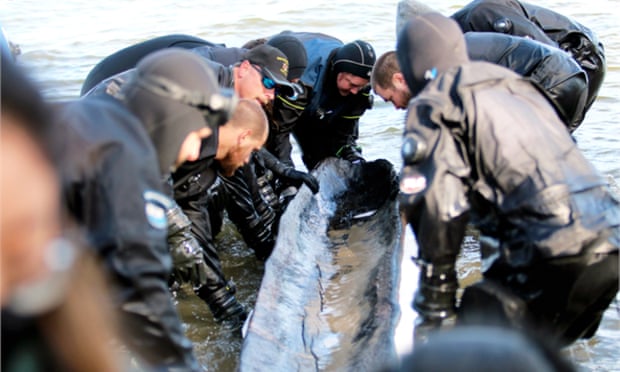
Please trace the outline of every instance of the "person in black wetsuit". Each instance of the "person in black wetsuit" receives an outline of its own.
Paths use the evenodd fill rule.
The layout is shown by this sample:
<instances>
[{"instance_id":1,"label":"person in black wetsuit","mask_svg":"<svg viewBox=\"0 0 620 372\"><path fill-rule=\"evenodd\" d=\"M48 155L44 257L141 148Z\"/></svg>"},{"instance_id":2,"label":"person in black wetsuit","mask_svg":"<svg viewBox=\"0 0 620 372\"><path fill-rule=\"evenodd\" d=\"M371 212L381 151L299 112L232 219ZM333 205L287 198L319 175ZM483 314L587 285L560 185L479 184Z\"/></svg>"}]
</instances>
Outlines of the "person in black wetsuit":
<instances>
[{"instance_id":1,"label":"person in black wetsuit","mask_svg":"<svg viewBox=\"0 0 620 372\"><path fill-rule=\"evenodd\" d=\"M192 234L199 242L201 256L193 262L198 269L195 276L193 271L187 276L176 277L193 283L195 293L206 302L217 321L226 323L231 329L236 330L240 328L247 315L245 308L235 298L236 288L232 282L225 279L215 244L215 236L211 219L213 215L211 197L216 198L211 193L219 174L229 177L233 175L237 169L248 162L252 153L262 147L267 138L268 126L266 115L259 104L252 100L242 99L231 120L219 128L218 133L204 143L200 158L192 162L187 162L171 175L175 199L188 219L188 224L191 228ZM246 128L251 124L252 129L249 133ZM174 242L171 249L176 249Z\"/></svg>"},{"instance_id":2,"label":"person in black wetsuit","mask_svg":"<svg viewBox=\"0 0 620 372\"><path fill-rule=\"evenodd\" d=\"M169 233L178 239L185 255L193 256L198 245L185 234L186 228L172 216L176 207L170 189L165 187L171 172L182 164L199 158L203 150L202 143L216 136L218 125L229 117L235 105L226 103L230 100L221 94L212 71L201 58L185 50L171 48L148 56L141 60L132 76L117 95L86 96L78 100L56 104L56 129L66 140L63 162L63 188L69 211L87 230L90 243L101 258L113 282L113 294L122 325L124 343L148 366L170 370L201 370L193 353L191 343L186 337L168 289L168 282L172 261L166 238Z\"/></svg>"},{"instance_id":3,"label":"person in black wetsuit","mask_svg":"<svg viewBox=\"0 0 620 372\"><path fill-rule=\"evenodd\" d=\"M495 32L530 38L549 45L557 47L567 52L581 67L588 74L588 95L585 108L586 112L590 108L597 96L604 79L606 71L606 60L604 46L592 30L578 22L555 11L525 2L514 0L475 0L451 15L464 32L472 31Z\"/></svg>"},{"instance_id":4,"label":"person in black wetsuit","mask_svg":"<svg viewBox=\"0 0 620 372\"><path fill-rule=\"evenodd\" d=\"M588 90L586 74L569 55L558 49L529 39L502 34L483 32L469 32L464 35L468 53L470 59L490 62L507 68L527 78L536 84L551 102L571 134L581 124ZM389 51L380 56L373 70L372 81L373 90L387 102L392 102L397 109L406 109L411 96L398 63L395 51Z\"/></svg>"},{"instance_id":5,"label":"person in black wetsuit","mask_svg":"<svg viewBox=\"0 0 620 372\"><path fill-rule=\"evenodd\" d=\"M419 315L415 336L421 337L440 326L445 319L455 314L457 324L497 323L530 328L549 334L549 338L563 345L594 335L605 311L618 292L618 250L620 246L620 201L612 193L606 181L579 150L550 104L533 84L506 68L481 61L470 61L464 37L456 21L436 13L427 13L412 17L404 26L397 40L397 58L406 82L414 98L409 102L402 151L403 162L400 204L407 222L415 234L419 249L416 262L421 266L419 284L412 304ZM458 309L455 302L458 282L455 266L468 222L480 230L483 279L465 288Z\"/></svg>"},{"instance_id":6,"label":"person in black wetsuit","mask_svg":"<svg viewBox=\"0 0 620 372\"><path fill-rule=\"evenodd\" d=\"M238 170L233 177L223 177L222 182L227 198L224 204L229 218L235 225L248 246L252 248L259 260L266 260L274 247L280 218L288 203L294 196L302 184L306 184L314 194L318 191L318 183L312 175L296 170L291 157L292 147L290 141L290 134L307 101L307 91L298 82L305 68L307 61L306 53L303 44L295 37L284 32L265 39L261 44L257 42L254 48L264 45L272 46L282 51L289 59L288 81L295 84L295 97L290 97L277 91L273 100L263 105L269 118L270 128L269 136L264 148L254 154L248 164Z\"/></svg>"},{"instance_id":7,"label":"person in black wetsuit","mask_svg":"<svg viewBox=\"0 0 620 372\"><path fill-rule=\"evenodd\" d=\"M594 102L602 85L606 71L606 59L603 45L593 31L574 20L548 9L515 0L475 0L450 16L460 25L463 32L498 33L535 40L548 46L558 48L566 52L580 67L587 74L587 93L584 104L575 109L566 109L574 105L570 101L560 102L556 107L564 106L566 114L565 119L571 132L577 129ZM403 0L398 3L397 33L409 16L433 10L417 0ZM574 112L574 120L570 120L570 112ZM480 44L483 50L491 48ZM547 72L554 70L550 65ZM550 81L544 82L549 87Z\"/></svg>"},{"instance_id":8,"label":"person in black wetsuit","mask_svg":"<svg viewBox=\"0 0 620 372\"><path fill-rule=\"evenodd\" d=\"M261 150L252 156L252 161L237 171L233 177L221 177L217 180L226 180L225 185L219 181L210 188L207 194L192 196L198 199L181 203L184 213L190 218L192 232L203 247L205 259L197 262L197 266L207 266L204 271L209 273L189 277L183 273L174 277L192 281L198 295L207 302L218 320L226 320L227 314L242 320L245 316L234 296L234 284L225 280L213 240L221 225L223 209L227 208L231 219L236 224L249 246L253 248L258 258L266 259L274 245L276 214L283 210L282 205L277 198L268 198L274 194L273 188L285 184L298 186L303 182L311 186L315 192L318 187L316 180L307 173L298 171L290 164L282 162L265 150ZM240 98L254 99L264 105L270 117L270 133L282 133L270 142L284 159L290 158L290 145L284 119L291 116L288 106L278 109L279 103L272 103L276 93L285 97L293 92L287 89L282 72L276 85L265 86L265 76L258 72L256 68L267 68L274 71L280 71L283 55L271 46L271 42L287 51L294 56L294 73L298 74L305 62L304 55L293 53L295 46L290 37L274 38L267 45L258 47L244 55L233 66L226 66L211 60L206 60L215 71L221 86L233 88ZM132 69L103 80L89 91L86 95L115 94L132 75ZM207 289L200 289L208 282L215 282L226 288L227 300L218 302L230 305L228 311L217 308ZM219 57L231 49L234 55L238 49L205 46L190 49L205 58L205 52L217 50ZM105 60L105 64L113 64L115 58L124 59L124 50ZM207 205L208 215L195 211L200 205ZM275 186L264 183L259 187L259 182L266 182L270 177ZM261 172L259 181L255 172L258 167ZM204 287L214 290L212 285ZM226 323L239 323L237 320Z\"/></svg>"},{"instance_id":9,"label":"person in black wetsuit","mask_svg":"<svg viewBox=\"0 0 620 372\"><path fill-rule=\"evenodd\" d=\"M308 56L308 64L299 82L309 91L307 102L293 128L293 134L302 151L302 159L307 169L311 170L327 157L333 156L356 162L364 161L357 139L359 134L359 119L367 109L372 108L372 97L369 84L370 74L376 58L373 47L365 41L358 40L345 44L337 38L318 33L295 32L291 33L303 42Z\"/></svg>"}]
</instances>

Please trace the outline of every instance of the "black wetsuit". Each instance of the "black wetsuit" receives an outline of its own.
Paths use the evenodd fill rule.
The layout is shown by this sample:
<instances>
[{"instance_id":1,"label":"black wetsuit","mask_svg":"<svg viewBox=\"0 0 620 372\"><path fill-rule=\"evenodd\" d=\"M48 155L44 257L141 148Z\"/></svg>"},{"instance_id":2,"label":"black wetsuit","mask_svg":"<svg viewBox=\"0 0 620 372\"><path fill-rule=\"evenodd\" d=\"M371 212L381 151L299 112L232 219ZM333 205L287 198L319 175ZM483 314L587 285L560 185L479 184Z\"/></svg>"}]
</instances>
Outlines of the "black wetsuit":
<instances>
[{"instance_id":1,"label":"black wetsuit","mask_svg":"<svg viewBox=\"0 0 620 372\"><path fill-rule=\"evenodd\" d=\"M234 298L235 288L233 283L226 281L215 243L215 237L221 225L222 214L227 197L223 195L224 190L216 184L218 177L218 164L215 159L218 140L217 131L203 142L199 159L192 162L185 162L172 175L174 198L191 222L191 231L203 249L204 261L208 268L204 273L206 277L196 283L196 278L192 278L195 293L208 304L216 319L220 320L226 317L225 310L222 306L225 299L219 299L223 296ZM236 312L243 312L235 300Z\"/></svg>"},{"instance_id":2,"label":"black wetsuit","mask_svg":"<svg viewBox=\"0 0 620 372\"><path fill-rule=\"evenodd\" d=\"M586 159L576 146L549 104L534 86L509 70L484 62L473 62L449 70L432 81L409 104L405 136L419 143L417 155L405 158L404 179L418 172L417 190L403 196L407 220L413 229L419 244L419 259L423 266L414 306L424 316L439 316L453 312L458 284L454 268L468 221L479 228L481 235L484 281L465 289L459 313L461 321L491 321L495 316L508 318L521 324L531 322L566 344L580 337L590 337L597 328L603 313L618 291L618 248L620 244L620 204L611 194L606 181ZM484 319L473 319L481 314Z\"/></svg>"},{"instance_id":3,"label":"black wetsuit","mask_svg":"<svg viewBox=\"0 0 620 372\"><path fill-rule=\"evenodd\" d=\"M135 44L120 50L108 56L99 62L93 68L86 77L81 89L80 95L83 96L102 81L110 77L135 67L139 60L151 52L165 48L176 47L188 49L217 46L222 44L216 44L194 36L179 34L174 34L154 38L140 43Z\"/></svg>"},{"instance_id":4,"label":"black wetsuit","mask_svg":"<svg viewBox=\"0 0 620 372\"><path fill-rule=\"evenodd\" d=\"M217 130L215 129L210 137L202 142L200 159L193 162L186 162L170 176L170 182L164 182L166 193L174 198L183 213L189 220L191 233L200 245L203 251L202 259L195 261L199 274L188 278L183 267L174 267L172 281L177 280L181 281L188 280L192 282L195 292L208 304L217 319L225 318L224 310L219 307L228 295L232 296L235 291L234 284L226 281L214 243L214 239L222 224L222 214L225 204L224 190L219 184L213 185L217 179L217 165L213 162L217 146ZM86 92L86 96L117 96L125 82L129 80L135 72L136 50L144 56L156 50L172 46L185 47L192 49L196 47L196 43L187 43L187 37L183 35L170 35L143 42L136 48L129 47L119 51L103 60L98 66L101 71L118 71L117 66L127 66L134 62L130 69L124 71L103 79ZM210 60L206 60L220 81L232 81L230 69ZM176 239L170 234L169 241L171 252L182 251L184 242ZM243 310L235 300L232 304L237 314ZM218 299L211 295L218 292ZM177 242L182 246L176 247ZM100 75L90 74L102 78Z\"/></svg>"},{"instance_id":5,"label":"black wetsuit","mask_svg":"<svg viewBox=\"0 0 620 372\"><path fill-rule=\"evenodd\" d=\"M248 163L237 169L232 177L221 177L221 190L217 191L218 196L224 194L217 202L210 201L212 208L212 215L215 225L214 230L222 224L216 220L222 216L216 209L224 205L229 218L235 225L249 247L253 249L258 259L265 260L270 254L275 243L279 218L287 203L302 183L302 178L290 176L294 174L301 175L300 171L295 173L291 155L292 147L290 141L290 133L307 102L308 90L303 90L294 101L277 94L274 102L265 108L269 121L269 137L263 149L253 153ZM230 88L234 84L232 68L213 61L209 64L216 73L220 86ZM295 188L286 199L285 194L290 186Z\"/></svg>"},{"instance_id":6,"label":"black wetsuit","mask_svg":"<svg viewBox=\"0 0 620 372\"><path fill-rule=\"evenodd\" d=\"M591 107L603 82L606 71L606 59L603 45L593 31L572 19L545 8L515 0L475 0L456 12L451 16L460 26L463 32L475 31L504 33L519 36L526 36L543 43L557 47L566 51L572 56L588 75L588 97L586 103L586 111Z\"/></svg>"},{"instance_id":7,"label":"black wetsuit","mask_svg":"<svg viewBox=\"0 0 620 372\"><path fill-rule=\"evenodd\" d=\"M553 104L569 131L573 132L583 121L588 90L587 75L571 57L560 49L530 39L503 34L484 32L466 32L465 37L469 59L491 62L508 68L535 83Z\"/></svg>"},{"instance_id":8,"label":"black wetsuit","mask_svg":"<svg viewBox=\"0 0 620 372\"><path fill-rule=\"evenodd\" d=\"M172 265L166 239L167 234L166 211L172 200L164 194L157 156L151 141L139 120L115 99L104 96L86 98L72 102L58 105L57 131L62 132L65 144L63 168L64 193L71 215L87 229L90 243L102 259L114 282L113 292L121 319L125 342L144 361L158 368L179 368L183 370L200 370L192 351L192 344L186 337L168 288L168 278Z\"/></svg>"},{"instance_id":9,"label":"black wetsuit","mask_svg":"<svg viewBox=\"0 0 620 372\"><path fill-rule=\"evenodd\" d=\"M274 102L265 107L269 120L269 136L263 149L251 155L250 161L235 172L233 176L221 178L223 190L217 192L226 196L215 203L211 202L214 233L221 224L217 219L221 217L221 213L217 213L217 207L224 205L230 219L235 225L243 237L246 244L254 250L258 259L265 260L270 254L275 243L279 218L287 203L301 185L302 179L294 179L284 174L291 174L294 166L291 156L292 148L290 141L290 134L298 118L307 104L309 88L299 85L304 88L294 100L277 93ZM237 56L240 63L243 48L215 48L203 47L192 50L213 62L209 64L216 73L220 86L230 88L234 85L231 65L232 59ZM286 190L293 185L294 191Z\"/></svg>"},{"instance_id":10,"label":"black wetsuit","mask_svg":"<svg viewBox=\"0 0 620 372\"><path fill-rule=\"evenodd\" d=\"M234 284L226 282L213 240L221 228L224 210L228 210L228 216L237 227L247 244L255 251L258 258L267 259L274 245L278 217L285 207L275 195L292 183L297 186L302 182L277 177L277 171L283 167L270 158L266 165L260 154L254 154L251 162L235 172L235 176L217 179L225 181L214 184L216 168L212 159L216 148L207 149L203 143L203 155L210 152L209 159L183 164L173 176L175 199L192 222L191 231L203 247L205 255L204 260L209 269L205 270L206 282L193 282L197 294L209 304L214 314L220 312L211 295L215 290L226 288L229 293L234 293ZM145 55L152 51L147 48L185 47L205 58L217 77L220 87L233 87L232 65L245 49L209 45L197 46L186 43L184 35L170 35L141 43L139 48L127 47L102 61L100 69L110 71L118 70L114 65L125 66L136 58L134 51L138 50ZM289 138L292 123L298 114L298 108L304 97L302 93L298 100L291 104L283 98L269 109L270 123L270 135L268 145L288 166L292 168L291 149ZM127 70L104 80L89 90L88 95L115 94L126 80L130 78L134 70ZM204 171L210 172L209 177L205 177ZM275 172L265 167L275 168ZM165 44L157 40L166 40Z\"/></svg>"}]
</instances>

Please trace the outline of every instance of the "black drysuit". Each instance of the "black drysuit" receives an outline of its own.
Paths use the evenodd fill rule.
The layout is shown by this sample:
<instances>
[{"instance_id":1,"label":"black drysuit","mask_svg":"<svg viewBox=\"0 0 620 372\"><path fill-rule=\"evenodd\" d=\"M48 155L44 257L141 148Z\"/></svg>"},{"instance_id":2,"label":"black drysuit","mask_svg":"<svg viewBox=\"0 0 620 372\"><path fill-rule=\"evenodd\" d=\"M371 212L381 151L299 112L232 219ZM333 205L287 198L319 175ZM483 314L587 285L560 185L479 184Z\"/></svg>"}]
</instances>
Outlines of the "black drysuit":
<instances>
[{"instance_id":1,"label":"black drysuit","mask_svg":"<svg viewBox=\"0 0 620 372\"><path fill-rule=\"evenodd\" d=\"M220 46L220 44L215 44L206 40L193 36L181 34L174 34L170 35L166 35L147 40L124 48L108 56L96 64L86 77L82 85L80 95L83 96L102 81L112 76L133 68L143 57L152 52L161 49L174 47L188 49L198 48L199 49Z\"/></svg>"},{"instance_id":2,"label":"black drysuit","mask_svg":"<svg viewBox=\"0 0 620 372\"><path fill-rule=\"evenodd\" d=\"M295 170L291 157L290 134L299 116L307 104L309 90L304 86L298 85L302 88L294 100L277 93L274 102L265 108L269 121L269 136L263 149L252 154L249 162L238 169L233 176L220 178L223 189L216 192L226 196L215 203L211 200L212 210L212 219L218 219L217 206L224 205L230 219L235 225L243 237L246 244L254 250L258 259L265 260L270 254L274 245L280 216L283 212L288 200L284 199L283 192L292 185L297 189L304 182L310 185L314 193L318 187L309 175ZM210 65L216 73L220 87L232 87L234 83L232 69L212 60ZM217 232L218 220L215 224L213 232Z\"/></svg>"},{"instance_id":3,"label":"black drysuit","mask_svg":"<svg viewBox=\"0 0 620 372\"><path fill-rule=\"evenodd\" d=\"M502 315L517 322L531 322L564 343L592 335L598 326L603 313L618 292L618 248L620 244L620 203L611 193L605 180L581 153L547 101L534 86L509 70L484 62L472 62L450 69L428 83L422 92L410 102L407 115L404 148L403 191L402 207L419 243L419 259L422 265L420 284L413 304L423 317L441 318L454 312L457 279L454 268L468 221L480 229L485 280L466 289L460 307L462 320L472 320L475 314L484 314L485 322L493 317L493 308L507 312Z\"/></svg>"},{"instance_id":4,"label":"black drysuit","mask_svg":"<svg viewBox=\"0 0 620 372\"><path fill-rule=\"evenodd\" d=\"M173 222L169 228L169 249L175 260L172 280L191 281L197 295L207 303L217 320L224 319L227 314L237 315L244 312L234 297L235 289L234 284L226 281L216 249L214 239L221 224L222 212L225 206L225 190L216 183L217 165L214 161L217 145L217 128L213 128L213 134L202 142L200 158L193 162L185 162L172 174L164 174L163 185L167 195L175 199L167 215ZM123 86L135 73L135 67L103 80L87 92L85 96L118 96ZM203 255L185 254L188 242L192 247L196 245L194 241L201 246ZM146 125L149 125L151 116L149 107L143 105L140 110ZM233 78L225 71L215 70L219 78ZM106 70L112 68L113 59L106 59ZM122 60L125 55L120 52L113 56ZM207 60L206 62L216 68L221 65ZM187 237L186 232L189 227L192 237ZM177 204L181 211L176 209Z\"/></svg>"},{"instance_id":5,"label":"black drysuit","mask_svg":"<svg viewBox=\"0 0 620 372\"><path fill-rule=\"evenodd\" d=\"M586 101L585 111L589 109L594 101L603 82L606 71L606 61L604 47L593 31L572 19L545 8L515 0L475 0L456 12L451 16L459 25L464 32L475 31L504 33L519 36L529 37L540 42L557 47L568 52L588 75L588 97Z\"/></svg>"},{"instance_id":6,"label":"black drysuit","mask_svg":"<svg viewBox=\"0 0 620 372\"><path fill-rule=\"evenodd\" d=\"M485 32L468 32L464 34L468 55L471 60L485 61L504 66L535 83L552 103L561 118L570 132L574 131L583 121L588 89L588 79L586 74L570 56L560 49L530 39L504 34Z\"/></svg>"},{"instance_id":7,"label":"black drysuit","mask_svg":"<svg viewBox=\"0 0 620 372\"><path fill-rule=\"evenodd\" d=\"M203 260L208 268L192 279L196 293L208 303L217 318L224 317L224 312L219 305L225 301L227 296L235 293L234 284L226 282L214 242L222 223L223 211L227 209L230 218L236 225L246 241L255 251L258 258L265 259L273 247L275 237L277 214L284 210L276 196L273 188L278 186L281 190L292 183L298 187L302 181L279 177L274 180L273 174L280 174L283 168L293 173L289 136L292 120L297 118L299 106L305 97L303 92L293 105L282 97L269 111L270 121L270 147L285 161L286 167L278 162L264 161L259 153L252 156L252 161L222 183L216 182L217 167L213 159L217 146L216 135L204 142L201 157L198 161L182 165L173 176L174 197L191 223L191 232L203 248L205 255ZM106 58L96 67L97 71L119 71L115 66L128 66L127 59L135 65L137 53L147 54L158 49L173 47L184 47L203 57L214 72L221 87L233 87L232 68L227 64L240 55L241 48L228 48L210 43L199 46L185 35L168 35L146 41L121 50ZM90 89L86 95L117 94L126 80L131 78L134 68L107 78ZM175 269L175 278L182 279L186 277ZM271 179L272 184L265 184L259 188L258 183ZM179 251L178 247L172 247L172 252ZM195 262L200 267L204 262ZM273 170L267 169L266 162ZM95 77L101 74L90 73Z\"/></svg>"},{"instance_id":8,"label":"black drysuit","mask_svg":"<svg viewBox=\"0 0 620 372\"><path fill-rule=\"evenodd\" d=\"M204 261L209 269L205 271L206 277L204 281L199 283L193 283L196 294L210 306L212 312L217 320L225 318L226 310L224 303L234 299L235 313L242 311L234 298L235 289L233 284L226 282L215 244L214 226L221 224L220 220L212 221L214 217L218 219L223 206L217 204L222 202L224 196L218 194L224 191L220 188L212 188L218 177L218 164L215 159L217 150L218 136L216 130L213 135L202 141L200 157L195 161L183 163L172 175L174 198L190 220L192 233L198 241L204 252Z\"/></svg>"},{"instance_id":9,"label":"black drysuit","mask_svg":"<svg viewBox=\"0 0 620 372\"><path fill-rule=\"evenodd\" d=\"M120 103L108 96L86 98L68 103L58 104L57 130L62 133L66 144L62 163L64 192L70 212L87 230L90 243L100 256L114 281L113 292L121 319L127 345L149 364L159 368L178 368L182 370L200 370L192 351L192 343L186 338L168 288L168 278L172 264L166 241L167 231L166 210L173 201L163 194L161 174L158 168L158 158L151 141L139 120Z\"/></svg>"}]
</instances>

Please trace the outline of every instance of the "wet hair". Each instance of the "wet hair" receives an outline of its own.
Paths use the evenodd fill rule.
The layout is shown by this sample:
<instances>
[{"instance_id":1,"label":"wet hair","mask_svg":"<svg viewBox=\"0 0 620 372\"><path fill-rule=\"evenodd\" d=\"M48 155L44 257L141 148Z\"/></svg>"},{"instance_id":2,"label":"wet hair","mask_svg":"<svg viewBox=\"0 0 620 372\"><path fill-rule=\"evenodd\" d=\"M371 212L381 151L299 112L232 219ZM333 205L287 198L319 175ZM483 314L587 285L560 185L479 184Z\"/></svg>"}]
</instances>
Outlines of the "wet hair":
<instances>
[{"instance_id":1,"label":"wet hair","mask_svg":"<svg viewBox=\"0 0 620 372\"><path fill-rule=\"evenodd\" d=\"M51 123L52 110L44 100L38 86L28 77L26 71L2 53L1 58L1 97L1 113L10 113L20 120L20 124L36 142L40 147L48 159L51 159L53 163L57 160L60 152L57 140L52 130Z\"/></svg>"},{"instance_id":2,"label":"wet hair","mask_svg":"<svg viewBox=\"0 0 620 372\"><path fill-rule=\"evenodd\" d=\"M395 51L388 51L379 57L374 66L371 77L371 83L373 88L377 86L384 89L390 88L393 86L392 81L392 76L396 73L402 72L398 63L397 56Z\"/></svg>"},{"instance_id":3,"label":"wet hair","mask_svg":"<svg viewBox=\"0 0 620 372\"><path fill-rule=\"evenodd\" d=\"M251 138L258 141L262 140L268 132L268 121L264 109L255 100L249 99L241 99L238 103L232 117L226 125L230 125L235 128L244 128L251 129L252 133Z\"/></svg>"}]
</instances>

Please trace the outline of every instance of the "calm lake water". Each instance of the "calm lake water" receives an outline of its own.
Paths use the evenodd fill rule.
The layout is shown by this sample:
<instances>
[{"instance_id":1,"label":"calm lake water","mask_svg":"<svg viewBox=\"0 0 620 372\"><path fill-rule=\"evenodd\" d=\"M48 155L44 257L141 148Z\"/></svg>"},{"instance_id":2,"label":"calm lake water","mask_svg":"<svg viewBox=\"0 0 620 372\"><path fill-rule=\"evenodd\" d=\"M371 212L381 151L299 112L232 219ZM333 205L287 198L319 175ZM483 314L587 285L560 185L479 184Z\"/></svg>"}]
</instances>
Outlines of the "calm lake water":
<instances>
[{"instance_id":1,"label":"calm lake water","mask_svg":"<svg viewBox=\"0 0 620 372\"><path fill-rule=\"evenodd\" d=\"M21 46L20 62L27 67L42 86L45 96L52 100L70 99L78 96L82 82L92 67L104 57L124 47L149 38L174 33L190 34L232 46L239 46L248 40L277 33L286 29L298 31L317 31L335 36L346 42L362 38L372 44L378 55L395 47L395 21L397 1L344 1L310 0L302 2L265 0L260 2L239 0L220 1L110 0L103 2L68 0L57 2L0 0L0 21L10 40ZM603 174L620 180L620 0L542 0L535 3L561 12L576 19L594 30L605 45L608 65L607 75L599 96L582 125L575 133L580 148ZM177 294L178 307L200 361L213 371L235 370L241 341L214 324L206 306L183 287ZM376 98L374 107L361 119L360 142L368 159L386 158L400 168L400 148L404 113ZM576 344L565 351L583 371L620 371L620 311L617 301L607 312L603 323L594 339ZM255 260L252 252L243 245L234 229L228 225L219 237L225 272L238 283L240 301L251 307L262 275L263 265ZM414 248L410 243L405 249L401 290L402 319L397 338L400 352L405 353L411 346L411 325L415 315L410 309L411 294L415 285L415 270L408 259ZM472 250L463 254L461 279L467 281L476 276L476 252ZM432 2L434 8L447 16L461 7L468 1L450 0L436 0Z\"/></svg>"}]
</instances>

